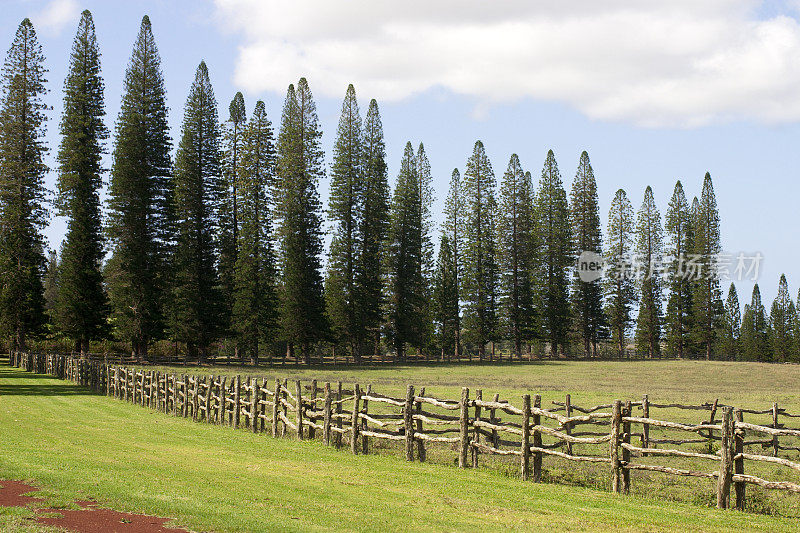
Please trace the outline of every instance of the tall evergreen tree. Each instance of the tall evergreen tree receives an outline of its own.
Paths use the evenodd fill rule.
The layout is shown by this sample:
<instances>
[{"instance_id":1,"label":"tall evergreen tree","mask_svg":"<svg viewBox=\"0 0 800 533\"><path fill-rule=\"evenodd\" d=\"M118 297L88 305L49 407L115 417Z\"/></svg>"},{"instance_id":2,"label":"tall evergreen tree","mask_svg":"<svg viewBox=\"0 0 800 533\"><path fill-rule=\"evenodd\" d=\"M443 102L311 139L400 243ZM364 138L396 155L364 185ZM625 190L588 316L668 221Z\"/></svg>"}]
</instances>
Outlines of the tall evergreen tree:
<instances>
[{"instance_id":1,"label":"tall evergreen tree","mask_svg":"<svg viewBox=\"0 0 800 533\"><path fill-rule=\"evenodd\" d=\"M571 193L570 215L573 232L573 249L576 254L587 252L602 253L602 241L597 186L588 154L585 150L581 155ZM576 273L573 279L572 302L576 327L582 339L586 356L597 355L598 341L607 326L602 306L603 293L601 280L582 281Z\"/></svg>"},{"instance_id":2,"label":"tall evergreen tree","mask_svg":"<svg viewBox=\"0 0 800 533\"><path fill-rule=\"evenodd\" d=\"M125 77L122 107L117 122L108 202L109 218L107 232L113 254L105 268L114 326L122 338L131 341L133 355L146 357L149 342L161 336L164 324L165 291L169 279L168 258L173 240L171 164L170 156L171 144L168 126L164 84L160 61L149 18L144 16Z\"/></svg>"},{"instance_id":3,"label":"tall evergreen tree","mask_svg":"<svg viewBox=\"0 0 800 533\"><path fill-rule=\"evenodd\" d=\"M741 330L741 346L743 359L751 361L764 361L769 359L769 342L768 323L764 306L763 306L759 287L757 283L754 286L750 304L745 306L745 310L743 316Z\"/></svg>"},{"instance_id":4,"label":"tall evergreen tree","mask_svg":"<svg viewBox=\"0 0 800 533\"><path fill-rule=\"evenodd\" d=\"M711 176L707 173L704 180L703 187L696 214L694 250L699 268L699 276L692 296L693 328L692 335L695 341L704 352L707 360L711 357L723 310L717 265L718 256L721 251L719 217Z\"/></svg>"},{"instance_id":5,"label":"tall evergreen tree","mask_svg":"<svg viewBox=\"0 0 800 533\"><path fill-rule=\"evenodd\" d=\"M553 355L557 355L559 351L566 352L566 343L570 319L570 313L568 297L568 277L569 269L572 265L571 234L567 199L553 151L551 149L547 154L534 204L536 216L535 233L540 252L541 261L540 270L537 274L539 282L539 298L541 305L543 332L549 341Z\"/></svg>"},{"instance_id":6,"label":"tall evergreen tree","mask_svg":"<svg viewBox=\"0 0 800 533\"><path fill-rule=\"evenodd\" d=\"M26 350L28 337L39 334L45 322L42 276L45 268L44 246L41 231L46 222L44 176L47 170L44 160L47 150L44 138L47 106L42 99L46 95L44 57L33 26L27 17L19 25L4 64L0 89L0 280L0 334L10 339L11 350Z\"/></svg>"},{"instance_id":7,"label":"tall evergreen tree","mask_svg":"<svg viewBox=\"0 0 800 533\"><path fill-rule=\"evenodd\" d=\"M43 283L44 291L45 308L45 313L48 319L48 325L51 333L55 331L55 323L57 319L59 292L59 260L57 250L50 250L48 257Z\"/></svg>"},{"instance_id":8,"label":"tall evergreen tree","mask_svg":"<svg viewBox=\"0 0 800 533\"><path fill-rule=\"evenodd\" d=\"M481 141L476 141L473 152L467 162L464 177L465 223L464 273L465 327L471 339L477 346L480 361L484 359L486 344L495 340L497 336L497 314L498 270L496 244L496 229L495 214L497 210L495 195L495 178L492 168Z\"/></svg>"},{"instance_id":9,"label":"tall evergreen tree","mask_svg":"<svg viewBox=\"0 0 800 533\"><path fill-rule=\"evenodd\" d=\"M363 335L362 326L359 322L358 297L356 286L356 274L361 242L360 230L362 219L364 184L362 122L353 84L348 86L343 104L333 151L333 163L331 169L331 187L329 203L329 217L334 225L332 242L330 248L326 284L326 300L332 329L342 337L356 361L360 361Z\"/></svg>"},{"instance_id":10,"label":"tall evergreen tree","mask_svg":"<svg viewBox=\"0 0 800 533\"><path fill-rule=\"evenodd\" d=\"M435 266L434 245L433 241L435 225L432 210L434 199L433 178L429 161L422 142L420 143L416 156L416 171L419 182L420 204L420 217L422 226L422 246L421 277L423 281L423 289L424 298L421 311L424 315L423 346L420 348L424 350L431 344L433 332L432 328L433 322L431 303L433 280Z\"/></svg>"},{"instance_id":11,"label":"tall evergreen tree","mask_svg":"<svg viewBox=\"0 0 800 533\"><path fill-rule=\"evenodd\" d=\"M102 186L102 170L103 141L108 138L108 131L103 121L105 112L99 50L91 13L87 9L82 15L73 45L69 70L64 88L64 110L60 127L61 141L58 156L59 169L57 205L60 214L69 218L66 238L63 244L60 268L58 328L74 341L76 350L87 354L90 341L100 338L107 333L108 304L100 269L103 253L103 247L99 191Z\"/></svg>"},{"instance_id":12,"label":"tall evergreen tree","mask_svg":"<svg viewBox=\"0 0 800 533\"><path fill-rule=\"evenodd\" d=\"M456 322L454 326L454 333L455 337L453 346L455 358L459 358L461 351L461 313L460 309L461 289L462 253L465 238L464 213L465 208L463 187L460 174L458 169L453 169L451 177L448 194L445 200L445 218L442 230L448 235L448 239L452 252L455 271L455 287L458 304L458 309L456 315Z\"/></svg>"},{"instance_id":13,"label":"tall evergreen tree","mask_svg":"<svg viewBox=\"0 0 800 533\"><path fill-rule=\"evenodd\" d=\"M328 330L325 314L320 258L322 251L322 218L318 187L319 181L324 174L322 149L320 145L321 131L312 94L305 78L300 78L296 91L291 84L288 89L277 142L276 179L275 187L276 215L281 246L280 257L282 282L279 313L284 337L287 342L287 353L291 353L297 345L306 364L310 364L311 352L314 343L325 338Z\"/></svg>"},{"instance_id":14,"label":"tall evergreen tree","mask_svg":"<svg viewBox=\"0 0 800 533\"><path fill-rule=\"evenodd\" d=\"M687 263L694 248L694 234L692 210L685 196L682 185L680 181L675 184L674 192L667 208L665 225L668 236L667 254L671 259L667 267L667 277L669 288L669 293L665 320L667 345L669 353L680 358L684 356L689 343L688 337L691 317L691 292L692 284L687 271Z\"/></svg>"},{"instance_id":15,"label":"tall evergreen tree","mask_svg":"<svg viewBox=\"0 0 800 533\"><path fill-rule=\"evenodd\" d=\"M518 156L513 153L504 176L500 191L500 206L498 220L498 235L502 293L502 304L508 337L512 340L515 354L521 359L523 341L533 339L535 315L532 272L534 267L533 226L533 194L530 174L522 170Z\"/></svg>"},{"instance_id":16,"label":"tall evergreen tree","mask_svg":"<svg viewBox=\"0 0 800 533\"><path fill-rule=\"evenodd\" d=\"M723 326L721 332L719 351L723 359L730 360L738 360L740 357L740 342L741 320L741 314L737 291L734 283L731 282L725 304L725 310L723 320Z\"/></svg>"},{"instance_id":17,"label":"tall evergreen tree","mask_svg":"<svg viewBox=\"0 0 800 533\"><path fill-rule=\"evenodd\" d=\"M232 322L236 287L236 266L238 259L240 222L240 171L246 122L246 109L242 92L237 92L229 105L229 119L223 124L222 133L223 148L222 157L223 189L221 197L221 207L219 215L219 234L218 238L219 254L218 267L223 305L223 320L226 330L235 332L237 325ZM234 344L235 355L239 356L239 343Z\"/></svg>"},{"instance_id":18,"label":"tall evergreen tree","mask_svg":"<svg viewBox=\"0 0 800 533\"><path fill-rule=\"evenodd\" d=\"M610 208L607 236L606 255L605 260L607 264L608 274L606 285L606 292L608 300L607 312L613 338L618 350L618 354L620 358L625 354L626 334L632 321L631 316L631 307L635 299L635 291L632 268L633 261L632 252L634 236L634 215L632 206L624 190L620 189L616 193Z\"/></svg>"},{"instance_id":19,"label":"tall evergreen tree","mask_svg":"<svg viewBox=\"0 0 800 533\"><path fill-rule=\"evenodd\" d=\"M639 288L640 299L636 333L636 342L637 350L651 358L660 355L660 349L662 318L663 295L661 283L661 275L663 252L663 232L661 222L661 217L654 199L652 188L648 186L645 191L643 203L638 214L636 237L636 252L638 260L642 269Z\"/></svg>"},{"instance_id":20,"label":"tall evergreen tree","mask_svg":"<svg viewBox=\"0 0 800 533\"><path fill-rule=\"evenodd\" d=\"M794 329L796 313L796 309L789 293L786 277L782 273L779 282L777 295L771 307L771 311L769 320L770 340L773 361L780 362L787 362L795 359L795 333Z\"/></svg>"},{"instance_id":21,"label":"tall evergreen tree","mask_svg":"<svg viewBox=\"0 0 800 533\"><path fill-rule=\"evenodd\" d=\"M363 202L361 206L360 249L356 271L356 303L357 321L361 328L359 333L366 338L371 336L373 353L378 352L385 300L384 285L386 276L385 267L385 260L388 243L389 219L389 189L385 147L382 124L377 102L373 99L370 103L364 124L363 139Z\"/></svg>"},{"instance_id":22,"label":"tall evergreen tree","mask_svg":"<svg viewBox=\"0 0 800 533\"><path fill-rule=\"evenodd\" d=\"M240 342L250 355L250 359L254 364L258 364L260 343L273 341L277 323L277 304L275 260L272 239L272 221L267 191L275 176L275 150L271 123L268 119L263 101L257 101L251 121L243 128L237 174L237 189L240 227L237 236L239 242L235 271L235 285L232 322Z\"/></svg>"},{"instance_id":23,"label":"tall evergreen tree","mask_svg":"<svg viewBox=\"0 0 800 533\"><path fill-rule=\"evenodd\" d=\"M178 339L187 343L190 356L194 356L196 348L201 361L206 359L208 346L219 335L222 318L222 302L216 265L217 247L215 237L219 224L220 199L223 188L221 171L220 134L216 101L205 62L200 62L185 106L182 133L175 160L175 217L177 229L177 238L174 261L175 277L172 302L174 308L172 328Z\"/></svg>"},{"instance_id":24,"label":"tall evergreen tree","mask_svg":"<svg viewBox=\"0 0 800 533\"><path fill-rule=\"evenodd\" d=\"M436 325L436 332L441 352L442 360L450 360L450 355L454 353L456 336L454 331L459 319L458 315L459 309L456 282L456 270L449 239L447 233L442 233L440 241L439 251L434 279L433 301L434 307L434 318Z\"/></svg>"},{"instance_id":25,"label":"tall evergreen tree","mask_svg":"<svg viewBox=\"0 0 800 533\"><path fill-rule=\"evenodd\" d=\"M398 361L405 361L407 346L423 347L427 328L426 299L425 283L422 277L423 245L423 224L421 216L419 181L416 171L416 160L410 141L405 148L391 206L391 220L389 252L387 258L389 265L389 336L394 346Z\"/></svg>"}]
</instances>

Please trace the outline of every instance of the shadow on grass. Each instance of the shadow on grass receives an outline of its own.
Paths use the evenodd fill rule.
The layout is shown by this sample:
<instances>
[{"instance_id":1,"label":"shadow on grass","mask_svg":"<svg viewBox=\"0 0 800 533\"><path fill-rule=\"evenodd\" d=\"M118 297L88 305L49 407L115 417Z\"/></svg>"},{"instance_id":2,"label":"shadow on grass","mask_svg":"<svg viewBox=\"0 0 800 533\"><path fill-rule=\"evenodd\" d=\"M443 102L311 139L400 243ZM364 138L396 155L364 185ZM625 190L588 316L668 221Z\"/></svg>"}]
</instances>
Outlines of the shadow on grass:
<instances>
[{"instance_id":1,"label":"shadow on grass","mask_svg":"<svg viewBox=\"0 0 800 533\"><path fill-rule=\"evenodd\" d=\"M87 388L57 381L55 378L45 375L26 372L18 369L7 367L0 367L0 396L68 396L91 395L92 391ZM17 383L9 382L9 380L26 380L22 383ZM31 383L31 381L40 381L41 379L47 383Z\"/></svg>"}]
</instances>

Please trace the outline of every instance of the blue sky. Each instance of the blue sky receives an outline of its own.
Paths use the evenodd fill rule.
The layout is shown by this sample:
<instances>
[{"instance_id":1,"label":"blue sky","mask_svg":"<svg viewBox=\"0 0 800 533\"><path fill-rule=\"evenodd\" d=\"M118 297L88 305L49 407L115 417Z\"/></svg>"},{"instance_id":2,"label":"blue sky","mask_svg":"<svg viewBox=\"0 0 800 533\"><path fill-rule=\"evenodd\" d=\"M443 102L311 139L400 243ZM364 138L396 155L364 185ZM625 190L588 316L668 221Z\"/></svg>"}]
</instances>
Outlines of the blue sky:
<instances>
[{"instance_id":1,"label":"blue sky","mask_svg":"<svg viewBox=\"0 0 800 533\"><path fill-rule=\"evenodd\" d=\"M207 61L223 118L234 92L242 89L250 112L257 99L263 99L274 124L278 120L287 85L306 75L318 105L326 151L330 149L347 83L354 82L363 113L371 97L379 100L388 149L390 176L394 181L405 142L424 143L431 162L439 214L453 167L462 169L476 139L484 141L499 183L512 152L537 179L548 148L554 149L566 188L571 184L581 151L588 150L597 179L603 221L615 191L624 187L636 209L641 203L646 185L652 185L662 216L677 178L682 180L688 196L699 195L705 171L712 174L721 215L723 248L731 252L761 252L764 257L760 282L766 305L772 302L780 273L786 272L793 298L797 296L800 251L795 231L800 187L800 32L798 4L791 1L720 0L629 3L578 1L542 7L526 1L412 0L400 10L388 1L354 2L309 1L292 4L267 0L137 0L115 1L47 0L4 0L0 31L8 49L19 21L30 16L38 31L48 63L51 111L48 138L53 153L58 145L57 126L69 52L81 9L92 10L101 47L109 128L117 116L124 73L142 15L149 14L162 59L174 138L178 137L184 101L200 59ZM52 246L59 246L65 221L54 219L45 232ZM752 283L738 284L741 304L749 300ZM327 197L328 182L319 186L323 199ZM46 183L53 188L53 172Z\"/></svg>"}]
</instances>

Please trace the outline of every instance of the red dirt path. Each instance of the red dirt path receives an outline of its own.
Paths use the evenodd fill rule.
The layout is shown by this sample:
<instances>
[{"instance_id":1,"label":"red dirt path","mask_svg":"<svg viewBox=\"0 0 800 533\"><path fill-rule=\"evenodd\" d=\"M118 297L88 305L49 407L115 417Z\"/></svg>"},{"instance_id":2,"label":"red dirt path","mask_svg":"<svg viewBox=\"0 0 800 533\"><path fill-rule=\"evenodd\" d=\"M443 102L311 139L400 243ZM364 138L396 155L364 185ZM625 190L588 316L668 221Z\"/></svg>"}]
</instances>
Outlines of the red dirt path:
<instances>
[{"instance_id":1,"label":"red dirt path","mask_svg":"<svg viewBox=\"0 0 800 533\"><path fill-rule=\"evenodd\" d=\"M80 533L186 533L184 529L167 528L163 526L169 519L137 514L124 513L108 509L99 508L97 502L87 501L76 501L81 508L77 510L67 509L36 509L36 513L56 513L61 516L37 516L35 520L39 523L63 528ZM39 489L17 481L0 480L0 506L7 507L20 507L35 503L42 502L41 498L22 495Z\"/></svg>"}]
</instances>

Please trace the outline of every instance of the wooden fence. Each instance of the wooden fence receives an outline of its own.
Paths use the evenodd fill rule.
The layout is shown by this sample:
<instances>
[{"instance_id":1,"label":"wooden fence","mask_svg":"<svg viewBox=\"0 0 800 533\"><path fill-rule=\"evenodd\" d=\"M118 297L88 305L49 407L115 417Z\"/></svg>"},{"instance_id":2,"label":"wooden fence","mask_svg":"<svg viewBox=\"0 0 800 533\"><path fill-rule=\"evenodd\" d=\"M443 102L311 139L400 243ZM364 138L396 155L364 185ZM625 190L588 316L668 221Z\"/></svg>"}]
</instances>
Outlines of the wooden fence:
<instances>
[{"instance_id":1,"label":"wooden fence","mask_svg":"<svg viewBox=\"0 0 800 533\"><path fill-rule=\"evenodd\" d=\"M570 396L543 409L540 395L523 395L516 405L497 396L484 400L482 392L462 388L460 399L435 398L409 384L404 397L391 397L356 384L348 390L340 383L326 383L234 377L181 375L112 365L60 355L11 354L12 366L65 379L118 399L196 421L303 440L320 438L324 443L339 448L349 445L352 454L365 454L378 441L396 442L408 461L425 461L429 445L438 445L457 454L454 462L462 468L479 466L481 455L514 456L522 480L541 481L544 457L555 457L572 462L607 464L611 491L628 494L633 470L715 480L717 507L744 509L746 484L800 494L800 484L790 480L773 481L745 473L748 464L767 463L800 472L800 463L787 457L787 452L799 452L800 429L787 428L779 420L799 418L774 404L767 410L738 409L715 401L700 405L658 404L644 396L641 401L616 401L587 408L572 404ZM676 421L653 415L658 410L684 410L691 419L693 412L702 412L699 422ZM745 416L769 416L771 424L760 425L743 421ZM691 469L673 462L691 460ZM696 464L708 464L704 470L696 469ZM785 444L786 438L795 439L794 444Z\"/></svg>"}]
</instances>

